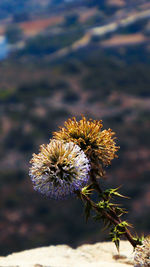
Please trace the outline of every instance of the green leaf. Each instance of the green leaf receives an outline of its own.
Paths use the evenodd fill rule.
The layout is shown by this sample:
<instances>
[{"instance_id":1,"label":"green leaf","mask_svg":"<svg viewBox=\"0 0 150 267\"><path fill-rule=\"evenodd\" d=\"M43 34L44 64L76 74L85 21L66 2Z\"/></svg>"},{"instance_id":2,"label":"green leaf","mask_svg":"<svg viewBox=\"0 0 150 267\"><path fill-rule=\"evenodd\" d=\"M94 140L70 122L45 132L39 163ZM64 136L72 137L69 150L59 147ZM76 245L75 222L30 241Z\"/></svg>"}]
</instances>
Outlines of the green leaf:
<instances>
[{"instance_id":1,"label":"green leaf","mask_svg":"<svg viewBox=\"0 0 150 267\"><path fill-rule=\"evenodd\" d=\"M100 214L96 214L98 215L93 216L93 218L96 222L101 220L102 219L102 215Z\"/></svg>"},{"instance_id":2,"label":"green leaf","mask_svg":"<svg viewBox=\"0 0 150 267\"><path fill-rule=\"evenodd\" d=\"M85 214L86 222L87 222L90 216L90 213L92 208L90 202L86 202L85 207Z\"/></svg>"},{"instance_id":3,"label":"green leaf","mask_svg":"<svg viewBox=\"0 0 150 267\"><path fill-rule=\"evenodd\" d=\"M103 231L109 229L107 228L111 228L109 227L113 224L108 220L104 220L104 226Z\"/></svg>"},{"instance_id":4,"label":"green leaf","mask_svg":"<svg viewBox=\"0 0 150 267\"><path fill-rule=\"evenodd\" d=\"M119 254L120 242L120 238L113 238L112 240L115 244L118 251Z\"/></svg>"},{"instance_id":5,"label":"green leaf","mask_svg":"<svg viewBox=\"0 0 150 267\"><path fill-rule=\"evenodd\" d=\"M108 189L103 192L103 195L106 197L111 198L113 196L117 196L123 198L130 198L128 197L123 195L118 192L118 191L120 188L119 186L118 188L112 189Z\"/></svg>"},{"instance_id":6,"label":"green leaf","mask_svg":"<svg viewBox=\"0 0 150 267\"><path fill-rule=\"evenodd\" d=\"M115 210L118 217L122 216L124 213L128 213L126 210L119 207L115 207Z\"/></svg>"},{"instance_id":7,"label":"green leaf","mask_svg":"<svg viewBox=\"0 0 150 267\"><path fill-rule=\"evenodd\" d=\"M118 251L119 251L119 248L120 238L124 233L125 235L126 229L126 227L131 227L131 226L128 222L124 221L120 223L113 227L110 232L110 236L112 240L115 244Z\"/></svg>"},{"instance_id":8,"label":"green leaf","mask_svg":"<svg viewBox=\"0 0 150 267\"><path fill-rule=\"evenodd\" d=\"M101 209L105 209L106 207L106 202L105 201L101 201L97 203L97 206Z\"/></svg>"},{"instance_id":9,"label":"green leaf","mask_svg":"<svg viewBox=\"0 0 150 267\"><path fill-rule=\"evenodd\" d=\"M117 227L123 229L121 228L131 227L133 226L126 221L124 221L122 222L121 223L117 225Z\"/></svg>"},{"instance_id":10,"label":"green leaf","mask_svg":"<svg viewBox=\"0 0 150 267\"><path fill-rule=\"evenodd\" d=\"M87 186L82 188L81 193L86 196L86 195L90 195L92 193L93 189L91 189L91 185L89 185Z\"/></svg>"},{"instance_id":11,"label":"green leaf","mask_svg":"<svg viewBox=\"0 0 150 267\"><path fill-rule=\"evenodd\" d=\"M132 238L136 241L136 245L142 245L145 238L143 234L141 237L138 237L137 233L136 235L137 236Z\"/></svg>"}]
</instances>

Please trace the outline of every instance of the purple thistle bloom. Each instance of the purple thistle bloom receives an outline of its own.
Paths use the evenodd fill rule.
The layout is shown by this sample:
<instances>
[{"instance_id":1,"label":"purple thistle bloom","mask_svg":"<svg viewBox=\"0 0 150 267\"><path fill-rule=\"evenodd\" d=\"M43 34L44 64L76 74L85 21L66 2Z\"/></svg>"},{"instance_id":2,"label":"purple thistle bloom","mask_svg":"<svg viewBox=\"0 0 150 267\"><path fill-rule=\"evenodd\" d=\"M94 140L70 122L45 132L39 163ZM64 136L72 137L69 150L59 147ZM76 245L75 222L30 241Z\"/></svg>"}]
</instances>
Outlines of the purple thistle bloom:
<instances>
[{"instance_id":1,"label":"purple thistle bloom","mask_svg":"<svg viewBox=\"0 0 150 267\"><path fill-rule=\"evenodd\" d=\"M90 167L89 160L79 146L71 142L67 143L58 140L52 139L48 145L44 145L40 146L40 154L33 154L33 157L30 162L32 165L30 168L29 174L31 177L34 189L52 199L63 199L70 195L73 195L76 191L81 189L88 183L89 179L89 173Z\"/></svg>"}]
</instances>

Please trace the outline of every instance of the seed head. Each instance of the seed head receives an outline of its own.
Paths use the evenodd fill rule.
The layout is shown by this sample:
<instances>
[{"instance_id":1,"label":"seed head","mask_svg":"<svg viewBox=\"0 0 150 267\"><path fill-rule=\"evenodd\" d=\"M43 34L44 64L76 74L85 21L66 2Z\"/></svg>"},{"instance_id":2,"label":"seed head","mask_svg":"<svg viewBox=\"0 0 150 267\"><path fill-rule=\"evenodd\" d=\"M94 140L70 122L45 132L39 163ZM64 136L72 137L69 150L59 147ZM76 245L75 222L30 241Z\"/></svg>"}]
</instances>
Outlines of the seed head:
<instances>
[{"instance_id":1,"label":"seed head","mask_svg":"<svg viewBox=\"0 0 150 267\"><path fill-rule=\"evenodd\" d=\"M80 147L91 161L91 163L98 167L97 168L97 169L101 169L100 165L102 166L106 166L112 163L110 161L116 157L116 153L119 148L120 147L117 147L114 138L115 133L110 129L106 130L101 130L103 126L102 121L92 120L93 119L88 120L83 116L81 120L79 121L78 122L74 116L72 119L67 119L69 120L64 123L64 127L60 127L60 131L56 132L54 132L54 138L58 140L63 140L66 142L73 142L78 145L80 146Z\"/></svg>"},{"instance_id":2,"label":"seed head","mask_svg":"<svg viewBox=\"0 0 150 267\"><path fill-rule=\"evenodd\" d=\"M139 244L136 248L135 251L135 255L134 259L135 261L135 265L133 266L138 267L150 267L150 236L146 237L141 246Z\"/></svg>"},{"instance_id":3,"label":"seed head","mask_svg":"<svg viewBox=\"0 0 150 267\"><path fill-rule=\"evenodd\" d=\"M52 139L49 144L40 146L40 152L37 154L33 154L33 157L30 162L32 165L30 169L29 175L30 175L33 183L34 189L47 196L52 199L62 199L72 194L77 190L81 189L83 187L88 183L90 166L89 161L84 153L79 146L71 142L65 143L62 141Z\"/></svg>"}]
</instances>

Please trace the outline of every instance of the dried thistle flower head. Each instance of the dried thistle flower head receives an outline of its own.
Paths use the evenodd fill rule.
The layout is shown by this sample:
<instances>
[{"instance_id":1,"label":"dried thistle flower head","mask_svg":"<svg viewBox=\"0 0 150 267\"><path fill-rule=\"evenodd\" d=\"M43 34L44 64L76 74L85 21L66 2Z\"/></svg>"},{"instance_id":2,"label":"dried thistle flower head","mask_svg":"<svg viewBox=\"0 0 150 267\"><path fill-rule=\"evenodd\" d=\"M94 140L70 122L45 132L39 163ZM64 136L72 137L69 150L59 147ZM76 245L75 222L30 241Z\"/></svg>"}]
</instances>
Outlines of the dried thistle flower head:
<instances>
[{"instance_id":1,"label":"dried thistle flower head","mask_svg":"<svg viewBox=\"0 0 150 267\"><path fill-rule=\"evenodd\" d=\"M65 198L69 195L74 194L74 191L81 189L82 187L86 185L89 179L89 172L90 168L89 161L84 153L79 146L71 142L67 143L57 140L51 140L49 144L40 146L40 154L33 154L33 157L30 162L32 165L29 173L31 177L33 183L34 189L47 196L52 199L60 199Z\"/></svg>"},{"instance_id":2,"label":"dried thistle flower head","mask_svg":"<svg viewBox=\"0 0 150 267\"><path fill-rule=\"evenodd\" d=\"M135 261L135 265L133 266L138 267L150 267L150 236L149 236L145 238L142 245L140 246L138 245L135 250L135 255L134 259Z\"/></svg>"},{"instance_id":3,"label":"dried thistle flower head","mask_svg":"<svg viewBox=\"0 0 150 267\"><path fill-rule=\"evenodd\" d=\"M75 117L71 119L69 119L64 123L64 127L60 127L60 131L56 132L54 132L54 138L58 140L63 140L67 142L73 142L78 145L80 146L80 147L86 154L91 161L91 163L95 165L97 169L101 169L100 165L106 166L110 164L112 159L116 158L116 151L117 151L119 147L117 147L114 138L115 133L110 129L106 130L101 130L103 126L102 121L92 120L93 119L87 120L83 115L81 121L77 121Z\"/></svg>"}]
</instances>

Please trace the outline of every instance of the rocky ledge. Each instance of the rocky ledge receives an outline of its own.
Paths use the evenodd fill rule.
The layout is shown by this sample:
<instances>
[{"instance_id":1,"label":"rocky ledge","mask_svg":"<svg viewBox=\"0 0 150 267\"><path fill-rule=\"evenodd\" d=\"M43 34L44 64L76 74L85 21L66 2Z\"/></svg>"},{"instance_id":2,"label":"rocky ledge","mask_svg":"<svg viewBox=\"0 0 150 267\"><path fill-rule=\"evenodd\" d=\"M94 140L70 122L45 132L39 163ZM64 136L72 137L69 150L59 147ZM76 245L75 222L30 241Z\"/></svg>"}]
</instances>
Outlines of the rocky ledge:
<instances>
[{"instance_id":1,"label":"rocky ledge","mask_svg":"<svg viewBox=\"0 0 150 267\"><path fill-rule=\"evenodd\" d=\"M0 267L118 267L133 266L133 249L130 244L126 241L121 241L120 249L120 253L118 254L114 244L111 242L105 242L97 243L92 245L86 244L74 249L66 245L61 245L44 247L32 249L20 252L14 253L5 257L0 257Z\"/></svg>"}]
</instances>

